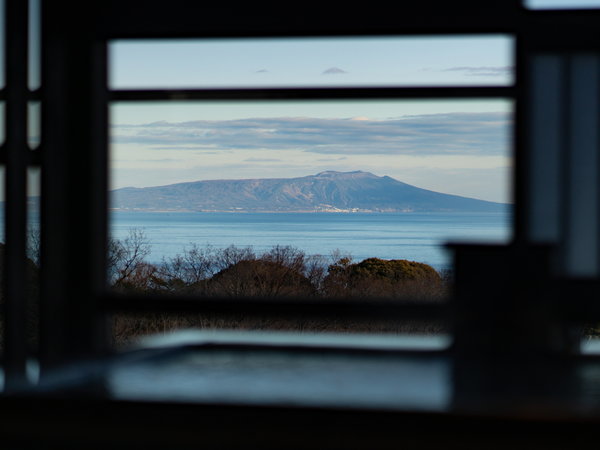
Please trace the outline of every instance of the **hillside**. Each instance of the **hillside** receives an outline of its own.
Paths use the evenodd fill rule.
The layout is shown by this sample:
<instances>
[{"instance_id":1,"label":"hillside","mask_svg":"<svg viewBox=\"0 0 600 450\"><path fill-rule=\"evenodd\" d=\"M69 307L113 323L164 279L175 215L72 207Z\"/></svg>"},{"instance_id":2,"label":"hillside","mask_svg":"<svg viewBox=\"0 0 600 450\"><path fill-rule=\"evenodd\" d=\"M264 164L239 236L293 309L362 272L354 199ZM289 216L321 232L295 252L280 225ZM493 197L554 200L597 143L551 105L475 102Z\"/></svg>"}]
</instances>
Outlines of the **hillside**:
<instances>
[{"instance_id":1,"label":"hillside","mask_svg":"<svg viewBox=\"0 0 600 450\"><path fill-rule=\"evenodd\" d=\"M317 211L342 212L352 211L371 212L432 212L437 211L460 212L472 212L501 211L507 205L435 192L415 187L386 176L381 177L364 171L346 172L327 171L314 175L296 178L221 180L199 181L152 187L139 188L129 187L111 191L111 207L121 210L173 211L256 212L313 212Z\"/></svg>"}]
</instances>

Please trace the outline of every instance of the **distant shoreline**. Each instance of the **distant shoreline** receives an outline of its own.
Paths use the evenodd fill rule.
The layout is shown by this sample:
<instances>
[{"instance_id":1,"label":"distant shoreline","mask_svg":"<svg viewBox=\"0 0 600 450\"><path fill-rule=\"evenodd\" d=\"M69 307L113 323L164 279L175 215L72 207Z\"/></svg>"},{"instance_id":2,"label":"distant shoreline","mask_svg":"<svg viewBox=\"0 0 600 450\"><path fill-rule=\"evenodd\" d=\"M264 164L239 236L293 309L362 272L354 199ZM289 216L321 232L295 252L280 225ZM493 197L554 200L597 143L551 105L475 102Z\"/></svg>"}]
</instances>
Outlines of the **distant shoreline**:
<instances>
[{"instance_id":1,"label":"distant shoreline","mask_svg":"<svg viewBox=\"0 0 600 450\"><path fill-rule=\"evenodd\" d=\"M506 204L506 211L460 211L428 210L418 211L412 210L408 211L396 210L388 210L384 211L380 210L288 210L284 211L280 210L222 210L165 210L141 209L109 208L109 212L151 213L193 213L208 214L212 213L227 214L316 214L320 213L327 214L423 214L438 213L459 214L463 213L468 214L500 214L504 213L512 207L512 204Z\"/></svg>"}]
</instances>

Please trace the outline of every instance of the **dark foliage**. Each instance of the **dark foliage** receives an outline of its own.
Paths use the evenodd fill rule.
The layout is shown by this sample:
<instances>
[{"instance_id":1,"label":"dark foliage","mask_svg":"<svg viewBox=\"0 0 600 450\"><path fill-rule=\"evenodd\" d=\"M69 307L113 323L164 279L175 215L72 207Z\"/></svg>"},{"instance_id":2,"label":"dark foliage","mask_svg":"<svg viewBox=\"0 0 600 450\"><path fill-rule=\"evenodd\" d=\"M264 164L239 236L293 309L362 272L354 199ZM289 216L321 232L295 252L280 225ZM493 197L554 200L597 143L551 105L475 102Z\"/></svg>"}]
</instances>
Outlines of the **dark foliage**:
<instances>
[{"instance_id":1,"label":"dark foliage","mask_svg":"<svg viewBox=\"0 0 600 450\"><path fill-rule=\"evenodd\" d=\"M267 258L261 259L243 260L221 271L213 276L209 283L209 292L215 295L236 296L277 297L302 296L313 296L316 291L309 279L301 273L303 264L299 261L271 260Z\"/></svg>"},{"instance_id":2,"label":"dark foliage","mask_svg":"<svg viewBox=\"0 0 600 450\"><path fill-rule=\"evenodd\" d=\"M324 291L326 296L335 297L417 298L421 299L438 300L446 294L445 284L439 274L429 265L422 263L405 260L384 260L377 258L369 258L354 264L347 258L343 258L328 267L328 274L324 281Z\"/></svg>"},{"instance_id":3,"label":"dark foliage","mask_svg":"<svg viewBox=\"0 0 600 450\"><path fill-rule=\"evenodd\" d=\"M354 264L351 257L335 251L331 256L309 255L292 246L275 246L259 255L252 248L231 246L223 249L191 244L180 254L156 264L146 263L145 258L150 252L150 246L142 231L132 230L127 238L121 241L111 241L109 257L109 280L113 289L123 292L152 293L221 297L297 298L346 298L431 301L445 299L448 285L430 265L404 260L386 260L371 258ZM185 328L205 328L354 332L430 333L442 331L440 324L394 323L370 323L339 321L251 318L241 316L211 317L205 315L146 314L136 316L117 315L113 320L115 343L125 343L141 335L159 333Z\"/></svg>"}]
</instances>

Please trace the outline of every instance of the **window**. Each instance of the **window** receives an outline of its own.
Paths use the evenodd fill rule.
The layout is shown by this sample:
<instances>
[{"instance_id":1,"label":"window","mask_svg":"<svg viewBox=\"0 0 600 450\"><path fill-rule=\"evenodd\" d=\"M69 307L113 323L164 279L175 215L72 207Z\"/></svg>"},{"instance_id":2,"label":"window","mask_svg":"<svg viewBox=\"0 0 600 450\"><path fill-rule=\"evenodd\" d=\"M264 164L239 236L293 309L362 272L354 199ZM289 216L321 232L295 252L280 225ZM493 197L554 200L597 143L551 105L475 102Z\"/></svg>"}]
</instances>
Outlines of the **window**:
<instances>
[{"instance_id":1,"label":"window","mask_svg":"<svg viewBox=\"0 0 600 450\"><path fill-rule=\"evenodd\" d=\"M110 108L110 213L109 284L119 291L140 294L191 295L195 297L266 297L283 302L288 297L308 297L317 303L334 299L446 301L450 288L451 258L442 246L450 239L507 243L511 238L510 192L512 104L509 98L403 99L402 88L453 85L511 86L513 75L512 39L507 36L470 36L250 39L167 41L115 41L109 45L110 77L114 101ZM287 329L327 332L371 332L428 333L445 329L437 324L403 323L398 326L319 320L225 319L158 317L133 324L116 315L116 341L123 341L131 330L165 331L177 327ZM430 191L408 186L420 195L444 197L432 191L488 200L484 202L449 196L434 205L405 200L398 180ZM393 276L376 276L373 265L389 267L396 260ZM351 196L357 189L374 191L373 183L381 187L366 200ZM420 276L409 275L400 263L425 271ZM267 196L249 191L251 184L261 191L281 189ZM301 197L290 198L289 189L300 189ZM296 187L264 188L276 182ZM166 101L176 95L179 101Z\"/></svg>"},{"instance_id":2,"label":"window","mask_svg":"<svg viewBox=\"0 0 600 450\"><path fill-rule=\"evenodd\" d=\"M440 445L437 433L423 432L444 425L475 448L472 431L482 415L507 415L508 421L486 421L510 446L519 430L534 435L531 418L546 431L580 424L584 437L597 400L597 354L580 355L582 334L595 334L600 254L598 227L598 54L596 14L584 11L562 11L558 14L526 9L522 1L486 2L467 0L404 6L403 14L391 15L386 8L344 9L323 6L317 11L307 7L285 15L250 4L232 13L228 6L148 1L91 2L76 22L63 14L68 3L41 2L41 84L27 84L27 7L19 0L5 0L6 27L3 101L6 126L1 155L6 174L5 231L5 353L3 361L7 392L25 389L37 402L39 392L76 393L84 406L92 405L91 395L101 396L100 421L82 419L81 405L56 411L43 403L33 423L44 423L48 416L69 422L74 416L99 433L76 441L87 445L117 429L142 445L177 436L182 444L197 443L174 431L202 430L206 445L254 448L289 444L289 430L309 429L295 444L314 449L317 435L325 445L337 434L353 445L396 444L399 422L414 442ZM383 103L419 102L504 102L504 112L512 114L510 145L514 152L510 170L514 207L509 242L451 245L454 275L451 300L437 303L388 302L341 298L326 301L295 297L282 302L258 296L238 298L143 295L106 289L109 226L109 191L123 174L110 174L110 135L128 141L168 136L174 122L180 130L184 121L119 123L126 109L139 106L137 114L151 115L184 102L186 108L230 109L240 104L276 109L298 104ZM150 75L138 85L108 70L108 63L126 56L126 41L140 54L151 39L197 39L228 52L230 43L262 44L265 39L352 40L436 36L502 37L499 45L508 53L513 46L516 64L471 66L461 62L445 75L465 77L453 84L438 84L439 79L414 77L404 85L389 85L389 78L359 85L329 81L305 85L294 76L247 84L213 76L201 85L191 85L184 73L174 86ZM349 337L258 333L182 335L149 343L143 350L116 356L110 348L109 318L116 313L267 317L280 319L369 321L440 320L449 322L452 344L424 347L372 336ZM39 351L27 348L26 323L29 315L22 300L26 290L27 170L40 165L41 293ZM36 358L41 368L39 382L25 388L28 359ZM261 425L271 430L241 443L238 431ZM320 70L323 77L344 77L345 66L333 64ZM31 422L31 408L22 418L8 409L18 431ZM30 433L44 443L61 440L40 427L41 434ZM139 428L123 426L122 413L150 433L140 437ZM381 442L366 431L365 423L379 425ZM331 424L358 424L347 435ZM232 425L227 434L211 420ZM11 406L28 406L19 396ZM328 426L319 429L315 414ZM198 410L211 426L197 420Z\"/></svg>"}]
</instances>

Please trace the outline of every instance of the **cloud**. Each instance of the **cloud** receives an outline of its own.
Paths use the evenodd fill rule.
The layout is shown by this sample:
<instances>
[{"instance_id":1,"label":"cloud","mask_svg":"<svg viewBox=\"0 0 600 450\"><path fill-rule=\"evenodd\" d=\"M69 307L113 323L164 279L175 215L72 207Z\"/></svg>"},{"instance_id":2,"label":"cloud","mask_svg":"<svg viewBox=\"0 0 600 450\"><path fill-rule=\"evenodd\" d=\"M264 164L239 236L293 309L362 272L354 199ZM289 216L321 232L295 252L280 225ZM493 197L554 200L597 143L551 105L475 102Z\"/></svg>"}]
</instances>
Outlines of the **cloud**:
<instances>
[{"instance_id":1,"label":"cloud","mask_svg":"<svg viewBox=\"0 0 600 450\"><path fill-rule=\"evenodd\" d=\"M348 72L340 68L336 67L331 67L322 72L323 75L329 75L344 74L348 73Z\"/></svg>"},{"instance_id":2,"label":"cloud","mask_svg":"<svg viewBox=\"0 0 600 450\"><path fill-rule=\"evenodd\" d=\"M247 158L243 160L246 162L280 162L284 161L282 159L274 158L260 158L250 157L252 158Z\"/></svg>"},{"instance_id":3,"label":"cloud","mask_svg":"<svg viewBox=\"0 0 600 450\"><path fill-rule=\"evenodd\" d=\"M182 146L178 144L175 146L155 146L151 147L155 150L194 150L201 154L216 154L220 152L213 147L208 148L205 146L198 146L188 145Z\"/></svg>"},{"instance_id":4,"label":"cloud","mask_svg":"<svg viewBox=\"0 0 600 450\"><path fill-rule=\"evenodd\" d=\"M512 66L458 66L445 69L442 71L447 72L453 71L456 72L462 72L468 76L498 76L511 75L514 69Z\"/></svg>"},{"instance_id":5,"label":"cloud","mask_svg":"<svg viewBox=\"0 0 600 450\"><path fill-rule=\"evenodd\" d=\"M258 70L254 73L266 73L270 72L266 69L261 69L259 70Z\"/></svg>"},{"instance_id":6,"label":"cloud","mask_svg":"<svg viewBox=\"0 0 600 450\"><path fill-rule=\"evenodd\" d=\"M340 157L333 158L333 157L326 158L322 158L316 159L316 161L321 162L335 162L339 161L348 160L348 158L347 156L344 156Z\"/></svg>"},{"instance_id":7,"label":"cloud","mask_svg":"<svg viewBox=\"0 0 600 450\"><path fill-rule=\"evenodd\" d=\"M142 144L152 149L161 148L221 151L232 150L268 150L281 151L291 149L318 154L341 155L363 154L416 155L450 155L454 154L469 155L505 155L509 146L511 119L509 114L499 112L495 113L454 113L404 116L387 120L353 120L349 118L332 119L301 117L254 118L230 120L205 120L173 123L169 122L157 122L144 125L118 126L113 128L112 141L117 144Z\"/></svg>"}]
</instances>

